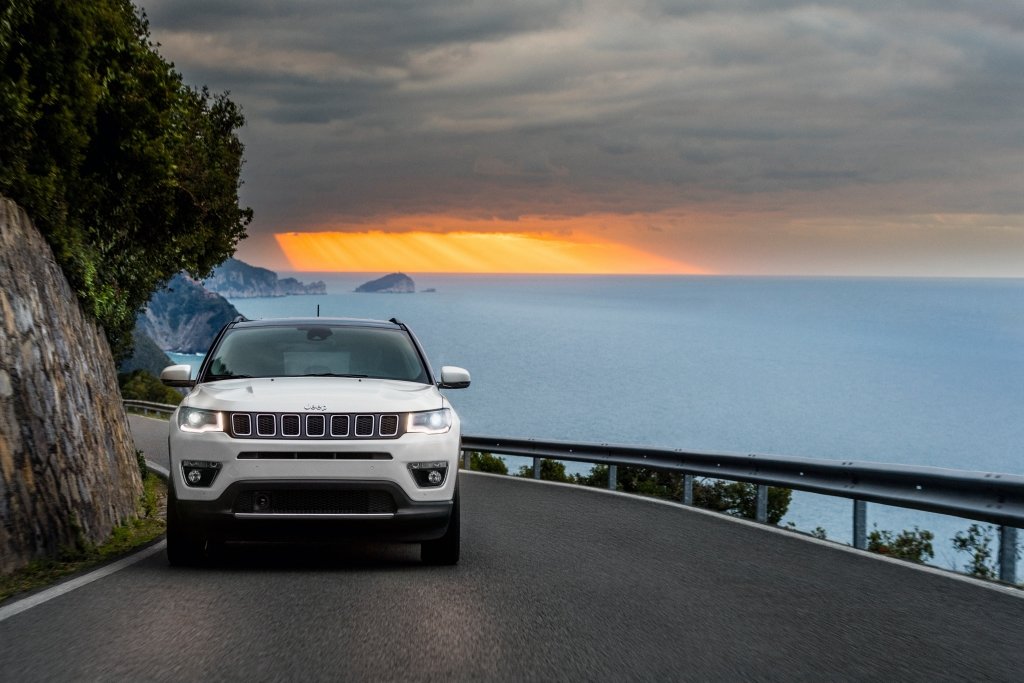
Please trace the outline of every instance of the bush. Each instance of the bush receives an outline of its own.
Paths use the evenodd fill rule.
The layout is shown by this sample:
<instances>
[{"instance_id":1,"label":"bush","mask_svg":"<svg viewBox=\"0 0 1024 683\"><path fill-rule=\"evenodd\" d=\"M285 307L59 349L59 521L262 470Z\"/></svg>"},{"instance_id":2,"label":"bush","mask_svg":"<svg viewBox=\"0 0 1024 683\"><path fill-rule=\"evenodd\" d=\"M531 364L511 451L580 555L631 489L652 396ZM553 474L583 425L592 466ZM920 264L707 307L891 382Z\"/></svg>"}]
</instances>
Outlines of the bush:
<instances>
[{"instance_id":1,"label":"bush","mask_svg":"<svg viewBox=\"0 0 1024 683\"><path fill-rule=\"evenodd\" d=\"M470 453L470 469L478 471L506 475L508 474L507 466L503 459L490 453L474 451Z\"/></svg>"},{"instance_id":2,"label":"bush","mask_svg":"<svg viewBox=\"0 0 1024 683\"><path fill-rule=\"evenodd\" d=\"M757 485L748 483L701 479L694 479L693 484L693 495L694 505L728 514L750 518L755 518ZM625 492L678 501L682 499L683 474L641 467L618 467L616 489ZM778 524L787 512L792 494L790 488L768 487L768 523ZM609 481L609 468L605 465L595 465L589 474L575 477L576 484L606 488Z\"/></svg>"},{"instance_id":3,"label":"bush","mask_svg":"<svg viewBox=\"0 0 1024 683\"><path fill-rule=\"evenodd\" d=\"M932 541L935 537L931 531L921 530L915 526L913 530L903 530L897 536L888 530L879 530L876 525L873 531L868 535L867 550L899 559L922 563L934 557Z\"/></svg>"},{"instance_id":4,"label":"bush","mask_svg":"<svg viewBox=\"0 0 1024 683\"><path fill-rule=\"evenodd\" d=\"M174 405L179 404L183 395L175 389L165 385L156 377L144 370L136 370L130 373L119 375L119 382L123 399L149 401Z\"/></svg>"},{"instance_id":5,"label":"bush","mask_svg":"<svg viewBox=\"0 0 1024 683\"><path fill-rule=\"evenodd\" d=\"M541 460L540 475L540 479L548 481L554 481L568 483L574 483L575 479L567 475L564 463L559 461L545 458ZM521 466L516 476L527 478L533 478L534 474L533 464Z\"/></svg>"},{"instance_id":6,"label":"bush","mask_svg":"<svg viewBox=\"0 0 1024 683\"><path fill-rule=\"evenodd\" d=\"M987 525L972 524L965 532L958 532L952 540L956 553L964 552L969 554L970 560L963 568L967 572L982 579L994 579L998 576L994 552L992 546L994 539L994 528Z\"/></svg>"}]
</instances>

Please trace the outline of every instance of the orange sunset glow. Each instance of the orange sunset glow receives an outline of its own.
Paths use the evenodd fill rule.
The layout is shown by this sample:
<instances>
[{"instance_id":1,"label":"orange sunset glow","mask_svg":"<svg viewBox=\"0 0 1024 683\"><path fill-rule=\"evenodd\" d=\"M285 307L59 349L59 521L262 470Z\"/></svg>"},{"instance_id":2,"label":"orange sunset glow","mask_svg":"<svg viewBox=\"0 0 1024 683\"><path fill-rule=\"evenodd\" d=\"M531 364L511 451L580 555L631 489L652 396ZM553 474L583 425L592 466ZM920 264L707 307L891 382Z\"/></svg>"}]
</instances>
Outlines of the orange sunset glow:
<instances>
[{"instance_id":1,"label":"orange sunset glow","mask_svg":"<svg viewBox=\"0 0 1024 683\"><path fill-rule=\"evenodd\" d=\"M567 274L707 274L705 270L692 265L649 253L624 244L580 235L571 237L538 233L506 232L399 232L366 231L362 232L338 232L276 233L276 240L294 270L318 272L340 271L361 272L392 272Z\"/></svg>"}]
</instances>

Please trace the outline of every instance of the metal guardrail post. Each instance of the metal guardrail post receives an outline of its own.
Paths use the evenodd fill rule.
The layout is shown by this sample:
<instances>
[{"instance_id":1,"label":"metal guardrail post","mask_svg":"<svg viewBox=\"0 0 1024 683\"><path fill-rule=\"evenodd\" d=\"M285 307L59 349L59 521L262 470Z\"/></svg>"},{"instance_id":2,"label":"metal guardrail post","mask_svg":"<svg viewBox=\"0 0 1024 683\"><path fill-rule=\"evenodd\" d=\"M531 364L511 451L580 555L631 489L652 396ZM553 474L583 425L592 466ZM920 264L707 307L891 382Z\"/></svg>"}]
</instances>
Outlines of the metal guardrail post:
<instances>
[{"instance_id":1,"label":"metal guardrail post","mask_svg":"<svg viewBox=\"0 0 1024 683\"><path fill-rule=\"evenodd\" d=\"M471 469L471 451L465 450L463 453L464 464L463 465L464 469L469 470Z\"/></svg>"},{"instance_id":2,"label":"metal guardrail post","mask_svg":"<svg viewBox=\"0 0 1024 683\"><path fill-rule=\"evenodd\" d=\"M541 459L534 456L533 461L533 479L541 479Z\"/></svg>"},{"instance_id":3,"label":"metal guardrail post","mask_svg":"<svg viewBox=\"0 0 1024 683\"><path fill-rule=\"evenodd\" d=\"M867 510L865 501L854 499L853 504L853 546L858 549L865 550L867 545Z\"/></svg>"},{"instance_id":4,"label":"metal guardrail post","mask_svg":"<svg viewBox=\"0 0 1024 683\"><path fill-rule=\"evenodd\" d=\"M683 474L682 493L682 503L689 506L693 506L693 488L694 476L690 474Z\"/></svg>"},{"instance_id":5,"label":"metal guardrail post","mask_svg":"<svg viewBox=\"0 0 1024 683\"><path fill-rule=\"evenodd\" d=\"M1000 580L1011 584L1016 583L1017 539L1017 530L1015 527L1001 526L999 528L1000 539L999 558L999 576Z\"/></svg>"},{"instance_id":6,"label":"metal guardrail post","mask_svg":"<svg viewBox=\"0 0 1024 683\"><path fill-rule=\"evenodd\" d=\"M609 474L608 489L614 491L617 487L617 465L609 465Z\"/></svg>"},{"instance_id":7,"label":"metal guardrail post","mask_svg":"<svg viewBox=\"0 0 1024 683\"><path fill-rule=\"evenodd\" d=\"M756 521L762 523L767 523L768 519L768 514L767 510L768 506L768 485L759 484L757 485L756 502Z\"/></svg>"}]
</instances>

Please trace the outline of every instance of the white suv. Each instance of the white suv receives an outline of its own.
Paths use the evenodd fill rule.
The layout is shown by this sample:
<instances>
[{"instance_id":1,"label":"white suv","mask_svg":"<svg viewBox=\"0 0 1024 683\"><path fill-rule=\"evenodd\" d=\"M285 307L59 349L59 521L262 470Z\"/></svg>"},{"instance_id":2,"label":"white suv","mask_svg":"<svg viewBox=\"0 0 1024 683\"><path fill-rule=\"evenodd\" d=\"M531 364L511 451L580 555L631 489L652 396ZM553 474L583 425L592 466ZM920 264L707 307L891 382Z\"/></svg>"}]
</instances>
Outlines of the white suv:
<instances>
[{"instance_id":1,"label":"white suv","mask_svg":"<svg viewBox=\"0 0 1024 683\"><path fill-rule=\"evenodd\" d=\"M471 383L468 371L445 365L437 381L416 336L401 322L321 318L248 321L240 317L221 329L193 381L187 364L168 367L160 375L165 384L192 388L170 420L170 479L167 512L167 556L172 565L201 563L209 546L227 541L273 541L324 540L355 537L421 544L421 559L428 564L456 564L460 556L460 525L457 477L461 435L459 418L439 389L465 388Z\"/></svg>"}]
</instances>

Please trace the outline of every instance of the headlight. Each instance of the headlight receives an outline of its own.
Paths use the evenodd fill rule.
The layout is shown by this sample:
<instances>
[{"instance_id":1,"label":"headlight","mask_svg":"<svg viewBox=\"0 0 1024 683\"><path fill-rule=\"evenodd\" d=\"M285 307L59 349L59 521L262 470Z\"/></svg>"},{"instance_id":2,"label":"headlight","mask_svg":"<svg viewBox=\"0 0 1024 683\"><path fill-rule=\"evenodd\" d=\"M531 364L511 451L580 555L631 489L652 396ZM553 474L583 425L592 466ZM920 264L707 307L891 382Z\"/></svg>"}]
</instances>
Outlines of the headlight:
<instances>
[{"instance_id":1,"label":"headlight","mask_svg":"<svg viewBox=\"0 0 1024 683\"><path fill-rule=\"evenodd\" d=\"M185 432L207 432L224 431L224 422L223 413L219 412L186 407L181 407L178 413L178 425L181 430Z\"/></svg>"},{"instance_id":2,"label":"headlight","mask_svg":"<svg viewBox=\"0 0 1024 683\"><path fill-rule=\"evenodd\" d=\"M449 431L452 424L452 410L445 408L440 410L414 413L409 414L406 432L411 433L442 434Z\"/></svg>"}]
</instances>

